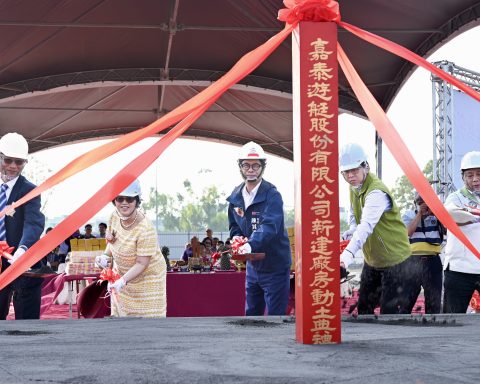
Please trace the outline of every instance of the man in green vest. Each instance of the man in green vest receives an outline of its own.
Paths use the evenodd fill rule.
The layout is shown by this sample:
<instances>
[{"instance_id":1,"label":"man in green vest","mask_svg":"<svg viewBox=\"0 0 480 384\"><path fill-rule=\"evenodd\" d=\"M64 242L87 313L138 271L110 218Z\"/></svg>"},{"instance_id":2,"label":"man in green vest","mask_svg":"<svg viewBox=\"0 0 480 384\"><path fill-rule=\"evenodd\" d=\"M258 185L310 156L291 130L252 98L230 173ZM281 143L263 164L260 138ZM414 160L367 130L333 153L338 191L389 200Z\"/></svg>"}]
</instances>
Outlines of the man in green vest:
<instances>
[{"instance_id":1,"label":"man in green vest","mask_svg":"<svg viewBox=\"0 0 480 384\"><path fill-rule=\"evenodd\" d=\"M381 314L406 314L411 312L417 298L414 285L415 265L411 257L411 251L406 228L401 219L399 210L392 197L390 192L380 179L370 172L366 154L362 147L357 144L351 143L341 148L339 162L340 170L346 182L350 184L350 211L349 220L350 228L346 233L350 238L350 242L339 258L342 264L346 269L353 260L355 253L362 248L364 255L364 265L362 271L359 291L358 314L373 314L375 308L379 305Z\"/></svg>"}]
</instances>

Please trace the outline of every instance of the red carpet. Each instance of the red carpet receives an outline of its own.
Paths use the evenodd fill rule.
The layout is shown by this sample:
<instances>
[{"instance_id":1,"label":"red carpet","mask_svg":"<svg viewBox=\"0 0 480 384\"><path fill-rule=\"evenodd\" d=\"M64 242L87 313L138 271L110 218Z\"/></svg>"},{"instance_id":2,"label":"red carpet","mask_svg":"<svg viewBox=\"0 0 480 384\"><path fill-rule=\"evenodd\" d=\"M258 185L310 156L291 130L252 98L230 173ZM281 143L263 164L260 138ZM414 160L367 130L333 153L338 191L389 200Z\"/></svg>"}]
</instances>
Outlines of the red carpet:
<instances>
[{"instance_id":1,"label":"red carpet","mask_svg":"<svg viewBox=\"0 0 480 384\"><path fill-rule=\"evenodd\" d=\"M48 310L44 312L41 316L41 320L62 319L69 319L69 304L58 305L60 304L52 304ZM78 319L77 307L75 303L72 307L72 319ZM14 315L13 304L10 308L10 311L7 320L14 320Z\"/></svg>"}]
</instances>

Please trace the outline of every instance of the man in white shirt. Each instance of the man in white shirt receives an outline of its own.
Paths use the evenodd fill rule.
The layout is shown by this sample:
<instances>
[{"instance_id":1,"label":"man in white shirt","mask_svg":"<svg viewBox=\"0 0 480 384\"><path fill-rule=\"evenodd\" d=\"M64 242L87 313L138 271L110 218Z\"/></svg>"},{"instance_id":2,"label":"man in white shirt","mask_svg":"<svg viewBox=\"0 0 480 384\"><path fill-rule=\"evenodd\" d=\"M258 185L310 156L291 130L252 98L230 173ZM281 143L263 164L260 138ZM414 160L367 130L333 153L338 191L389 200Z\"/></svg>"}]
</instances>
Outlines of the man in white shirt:
<instances>
[{"instance_id":1,"label":"man in white shirt","mask_svg":"<svg viewBox=\"0 0 480 384\"><path fill-rule=\"evenodd\" d=\"M473 293L480 290L480 260L453 235L449 234L445 248L444 275L444 298L443 313L465 313ZM477 250L480 249L480 218L479 214L480 204L480 152L473 151L465 154L461 161L461 169L464 186L448 196L445 202L445 207L459 226L465 235Z\"/></svg>"}]
</instances>

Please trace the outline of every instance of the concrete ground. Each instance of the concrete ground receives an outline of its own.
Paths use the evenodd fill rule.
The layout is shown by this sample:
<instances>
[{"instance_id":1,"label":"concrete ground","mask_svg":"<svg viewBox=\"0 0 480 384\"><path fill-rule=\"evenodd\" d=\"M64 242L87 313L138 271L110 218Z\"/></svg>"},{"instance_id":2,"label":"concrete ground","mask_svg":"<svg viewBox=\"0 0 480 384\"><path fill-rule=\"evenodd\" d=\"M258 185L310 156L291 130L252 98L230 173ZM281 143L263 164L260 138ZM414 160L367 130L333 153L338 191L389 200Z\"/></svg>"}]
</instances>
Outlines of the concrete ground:
<instances>
[{"instance_id":1,"label":"concrete ground","mask_svg":"<svg viewBox=\"0 0 480 384\"><path fill-rule=\"evenodd\" d=\"M342 345L304 345L295 343L295 325L291 318L274 317L236 318L173 318L159 319L117 318L70 320L4 321L0 323L1 366L0 383L240 383L375 383L410 383L417 384L436 383L477 383L480 375L480 315L470 315L423 317L422 316L393 316L346 318L342 324Z\"/></svg>"}]
</instances>

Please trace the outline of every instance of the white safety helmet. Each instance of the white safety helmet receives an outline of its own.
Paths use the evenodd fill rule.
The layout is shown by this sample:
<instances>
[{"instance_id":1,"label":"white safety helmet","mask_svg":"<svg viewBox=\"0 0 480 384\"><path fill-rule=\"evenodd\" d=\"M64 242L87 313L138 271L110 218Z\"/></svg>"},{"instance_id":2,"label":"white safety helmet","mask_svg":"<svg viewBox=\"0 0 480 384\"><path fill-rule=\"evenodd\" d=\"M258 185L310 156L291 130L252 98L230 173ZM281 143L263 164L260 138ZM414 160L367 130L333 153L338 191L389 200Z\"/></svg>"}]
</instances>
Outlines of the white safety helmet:
<instances>
[{"instance_id":1,"label":"white safety helmet","mask_svg":"<svg viewBox=\"0 0 480 384\"><path fill-rule=\"evenodd\" d=\"M123 192L118 195L121 196L126 196L133 197L137 196L141 197L141 187L139 182L137 178L136 180L129 185Z\"/></svg>"},{"instance_id":2,"label":"white safety helmet","mask_svg":"<svg viewBox=\"0 0 480 384\"><path fill-rule=\"evenodd\" d=\"M21 135L17 133L13 132L14 133L8 133L4 135L0 138L0 153L8 157L22 159L26 160L28 156L28 144L25 138Z\"/></svg>"},{"instance_id":3,"label":"white safety helmet","mask_svg":"<svg viewBox=\"0 0 480 384\"><path fill-rule=\"evenodd\" d=\"M345 145L340 149L339 160L339 169L341 172L353 169L360 167L363 163L367 161L367 156L365 152L361 146L355 143L350 143Z\"/></svg>"},{"instance_id":4,"label":"white safety helmet","mask_svg":"<svg viewBox=\"0 0 480 384\"><path fill-rule=\"evenodd\" d=\"M266 160L265 152L264 151L262 147L258 144L252 141L246 143L240 150L238 159L241 160L249 159L254 160Z\"/></svg>"},{"instance_id":5,"label":"white safety helmet","mask_svg":"<svg viewBox=\"0 0 480 384\"><path fill-rule=\"evenodd\" d=\"M480 152L478 151L473 151L466 153L463 157L461 161L461 165L460 167L462 172L466 170L476 168L480 168Z\"/></svg>"}]
</instances>

